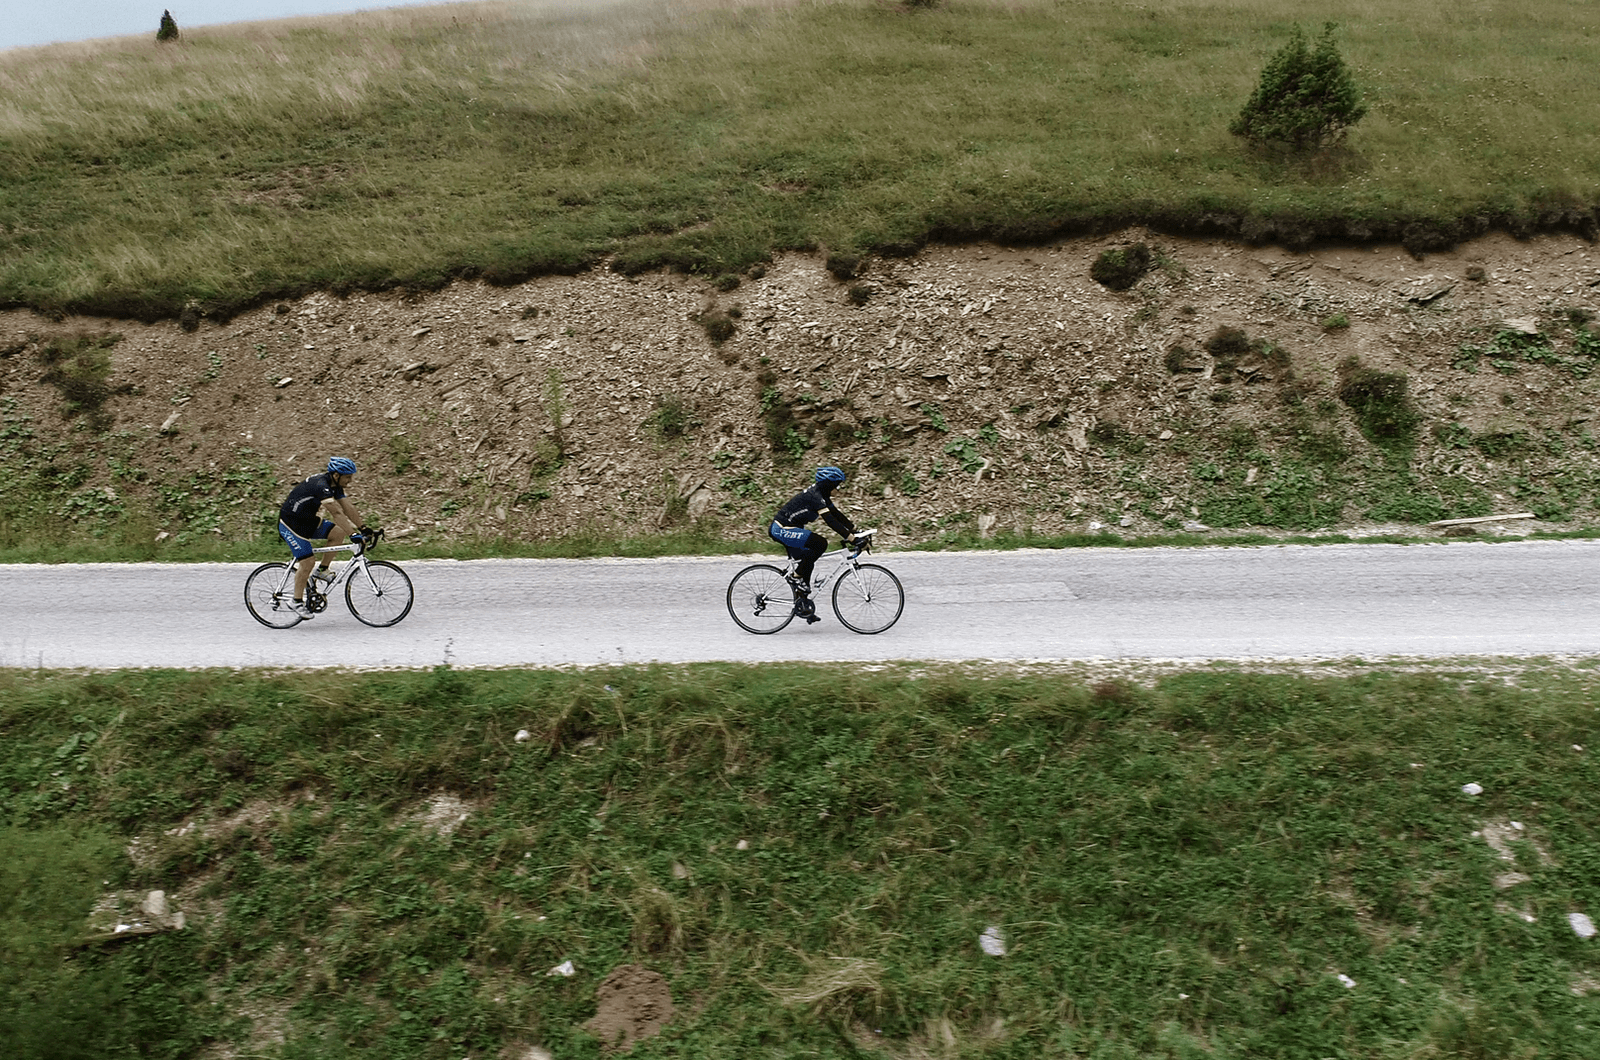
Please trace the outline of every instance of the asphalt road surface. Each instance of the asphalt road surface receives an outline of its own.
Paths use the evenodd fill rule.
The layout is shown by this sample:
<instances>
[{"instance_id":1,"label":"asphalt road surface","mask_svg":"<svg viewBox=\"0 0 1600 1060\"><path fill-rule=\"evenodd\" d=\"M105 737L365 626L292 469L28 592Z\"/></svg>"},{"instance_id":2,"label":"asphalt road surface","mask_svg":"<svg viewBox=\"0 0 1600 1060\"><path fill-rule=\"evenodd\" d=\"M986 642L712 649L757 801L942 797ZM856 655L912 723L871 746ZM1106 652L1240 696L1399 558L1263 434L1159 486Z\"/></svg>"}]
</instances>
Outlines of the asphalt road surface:
<instances>
[{"instance_id":1,"label":"asphalt road surface","mask_svg":"<svg viewBox=\"0 0 1600 1060\"><path fill-rule=\"evenodd\" d=\"M851 633L822 602L822 623L796 623L772 637L747 634L732 623L723 603L729 578L755 558L410 561L403 564L415 584L416 606L399 626L379 630L358 624L338 598L318 618L286 631L262 627L245 610L241 588L253 564L0 565L0 666L34 668L532 666L711 661L1166 659L1580 654L1600 652L1600 541L1297 546L878 554L874 559L898 573L908 595L904 615L894 628L874 637Z\"/></svg>"}]
</instances>

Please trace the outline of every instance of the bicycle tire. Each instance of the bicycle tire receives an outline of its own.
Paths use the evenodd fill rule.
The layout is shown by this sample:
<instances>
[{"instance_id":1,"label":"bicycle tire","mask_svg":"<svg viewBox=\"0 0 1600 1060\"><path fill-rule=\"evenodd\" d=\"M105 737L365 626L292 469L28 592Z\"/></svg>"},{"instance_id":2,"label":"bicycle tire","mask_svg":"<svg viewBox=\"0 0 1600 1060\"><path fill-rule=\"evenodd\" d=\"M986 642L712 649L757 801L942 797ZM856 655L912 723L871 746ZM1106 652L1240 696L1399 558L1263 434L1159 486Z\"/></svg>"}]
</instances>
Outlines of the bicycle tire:
<instances>
[{"instance_id":1,"label":"bicycle tire","mask_svg":"<svg viewBox=\"0 0 1600 1060\"><path fill-rule=\"evenodd\" d=\"M832 595L833 609L840 622L856 633L870 635L883 632L895 624L903 611L905 598L903 588L897 577L884 567L874 564L860 564L842 575L835 584Z\"/></svg>"},{"instance_id":2,"label":"bicycle tire","mask_svg":"<svg viewBox=\"0 0 1600 1060\"><path fill-rule=\"evenodd\" d=\"M244 589L244 601L251 615L260 623L270 628L279 629L290 628L305 620L292 610L292 592L279 591L287 585L292 586L291 575L285 576L290 565L280 562L261 564L248 576Z\"/></svg>"},{"instance_id":3,"label":"bicycle tire","mask_svg":"<svg viewBox=\"0 0 1600 1060\"><path fill-rule=\"evenodd\" d=\"M740 627L753 634L771 635L785 628L795 618L793 590L779 568L766 564L756 564L742 570L730 581L726 597L729 614Z\"/></svg>"},{"instance_id":4,"label":"bicycle tire","mask_svg":"<svg viewBox=\"0 0 1600 1060\"><path fill-rule=\"evenodd\" d=\"M400 567L388 561L367 560L365 572L358 568L349 573L346 580L345 595L347 606L354 617L365 625L381 628L393 626L408 616L414 601L414 591L410 579Z\"/></svg>"}]
</instances>

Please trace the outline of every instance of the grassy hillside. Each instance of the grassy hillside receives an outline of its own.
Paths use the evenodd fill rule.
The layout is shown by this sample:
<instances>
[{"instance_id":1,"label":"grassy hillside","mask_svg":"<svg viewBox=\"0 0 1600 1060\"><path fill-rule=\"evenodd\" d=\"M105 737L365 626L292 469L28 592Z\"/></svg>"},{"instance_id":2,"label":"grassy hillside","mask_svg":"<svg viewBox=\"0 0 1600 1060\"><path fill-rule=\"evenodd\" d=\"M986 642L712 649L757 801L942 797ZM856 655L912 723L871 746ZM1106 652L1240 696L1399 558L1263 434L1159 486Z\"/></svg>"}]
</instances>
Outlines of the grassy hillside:
<instances>
[{"instance_id":1,"label":"grassy hillside","mask_svg":"<svg viewBox=\"0 0 1600 1060\"><path fill-rule=\"evenodd\" d=\"M1422 249L1497 223L1518 230L1560 224L1592 233L1600 190L1598 31L1589 6L1549 0L1510 5L1336 1L1311 10L1287 0L1144 6L1111 2L941 3L931 10L858 0L823 4L475 4L191 33L176 47L135 39L0 54L0 304L169 317L191 302L216 313L307 288L439 283L462 274L505 280L582 268L609 254L627 271L669 264L720 275L789 247L902 252L932 238L1034 238L1139 219L1172 229L1303 243L1316 236L1403 238ZM1226 130L1268 59L1302 20L1338 20L1340 43L1371 108L1344 153L1303 166L1251 155Z\"/></svg>"},{"instance_id":2,"label":"grassy hillside","mask_svg":"<svg viewBox=\"0 0 1600 1060\"><path fill-rule=\"evenodd\" d=\"M597 984L614 965L635 961L667 977L679 1015L637 1057L1590 1057L1600 1055L1600 957L1568 927L1568 913L1600 914L1594 670L1488 664L1409 675L1354 666L1276 675L1220 671L1147 673L1143 683L1082 672L1042 676L796 667L283 676L167 673L0 676L0 1032L9 1058L214 1055L377 1058L602 1055L587 1031ZM89 907L124 918L149 890L163 890L184 928L120 941L94 938ZM993 925L1007 941L1006 957L984 956L978 938ZM545 975L570 960L575 976Z\"/></svg>"}]
</instances>

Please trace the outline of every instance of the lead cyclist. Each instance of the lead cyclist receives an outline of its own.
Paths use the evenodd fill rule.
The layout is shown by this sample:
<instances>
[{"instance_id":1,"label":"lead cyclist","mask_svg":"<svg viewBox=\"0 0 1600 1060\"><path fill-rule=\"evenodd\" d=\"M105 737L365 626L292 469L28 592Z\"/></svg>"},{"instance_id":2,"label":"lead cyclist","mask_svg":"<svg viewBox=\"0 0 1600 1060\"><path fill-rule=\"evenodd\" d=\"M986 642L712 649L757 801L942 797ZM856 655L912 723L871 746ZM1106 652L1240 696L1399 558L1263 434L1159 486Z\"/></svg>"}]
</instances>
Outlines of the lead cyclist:
<instances>
[{"instance_id":1,"label":"lead cyclist","mask_svg":"<svg viewBox=\"0 0 1600 1060\"><path fill-rule=\"evenodd\" d=\"M813 484L780 507L769 526L768 535L785 549L799 563L790 584L796 595L796 613L810 623L819 622L810 593L810 582L815 563L827 550L826 536L806 528L806 524L820 517L825 524L841 535L847 545L855 540L855 525L836 505L832 495L847 481L847 473L835 466L824 466L816 470Z\"/></svg>"},{"instance_id":2,"label":"lead cyclist","mask_svg":"<svg viewBox=\"0 0 1600 1060\"><path fill-rule=\"evenodd\" d=\"M343 543L347 535L353 542L360 543L366 530L353 504L347 499L345 492L358 468L352 459L337 456L330 459L325 472L310 477L293 488L281 506L278 528L280 536L290 548L296 562L292 610L304 620L315 616L305 602L305 593L315 560L312 539L326 539L331 546ZM320 583L332 582L331 559L326 556L316 574Z\"/></svg>"}]
</instances>

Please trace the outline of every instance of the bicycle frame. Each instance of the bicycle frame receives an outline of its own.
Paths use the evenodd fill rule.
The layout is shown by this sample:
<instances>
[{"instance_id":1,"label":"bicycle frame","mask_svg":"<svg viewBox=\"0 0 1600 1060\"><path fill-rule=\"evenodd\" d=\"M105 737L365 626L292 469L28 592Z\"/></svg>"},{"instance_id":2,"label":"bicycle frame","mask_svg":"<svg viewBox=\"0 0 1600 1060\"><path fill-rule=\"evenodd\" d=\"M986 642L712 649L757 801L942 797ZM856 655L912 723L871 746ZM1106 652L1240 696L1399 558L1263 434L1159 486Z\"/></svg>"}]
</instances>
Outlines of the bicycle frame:
<instances>
[{"instance_id":1,"label":"bicycle frame","mask_svg":"<svg viewBox=\"0 0 1600 1060\"><path fill-rule=\"evenodd\" d=\"M812 584L815 590L822 590L832 581L844 573L847 568L854 569L858 566L859 555L870 550L871 540L876 531L870 530L857 534L861 544L854 548L847 544L818 556L816 563L820 565L825 560L838 556L843 557L831 573L819 574L813 569ZM790 557L784 572L786 576L794 576L800 560Z\"/></svg>"},{"instance_id":2,"label":"bicycle frame","mask_svg":"<svg viewBox=\"0 0 1600 1060\"><path fill-rule=\"evenodd\" d=\"M332 582L327 583L325 590L317 585L314 578L308 579L307 596L326 597L349 578L357 568L372 581L366 565L366 544L347 543L345 544L312 548L312 555L342 552L351 553L350 559L338 567ZM299 560L289 562L279 593L286 593L291 588Z\"/></svg>"}]
</instances>

